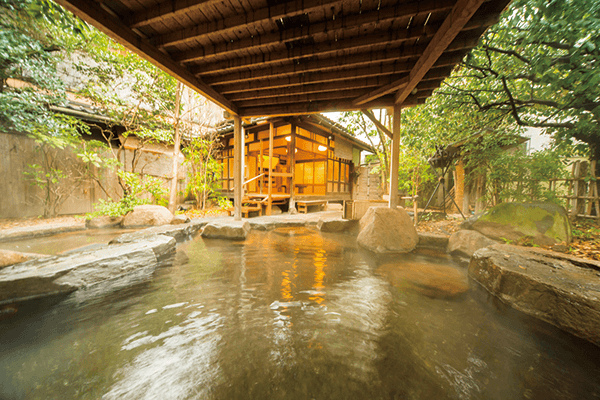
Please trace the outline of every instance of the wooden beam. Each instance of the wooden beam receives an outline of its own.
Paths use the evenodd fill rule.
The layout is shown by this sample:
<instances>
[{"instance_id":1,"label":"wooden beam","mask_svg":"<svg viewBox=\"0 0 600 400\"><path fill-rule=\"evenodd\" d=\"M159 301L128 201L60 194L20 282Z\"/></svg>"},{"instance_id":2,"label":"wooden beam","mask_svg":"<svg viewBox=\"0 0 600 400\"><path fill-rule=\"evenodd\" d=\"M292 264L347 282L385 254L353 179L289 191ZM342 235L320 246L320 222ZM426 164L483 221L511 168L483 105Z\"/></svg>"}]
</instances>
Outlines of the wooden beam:
<instances>
[{"instance_id":1,"label":"wooden beam","mask_svg":"<svg viewBox=\"0 0 600 400\"><path fill-rule=\"evenodd\" d=\"M228 94L228 99L235 102L239 101L264 98L316 93L347 90L354 89L366 89L383 85L399 78L399 75L385 75L376 77L362 78L346 80L343 86L336 82L309 84L301 86L295 86L273 89L257 90L240 92ZM427 75L416 88L420 89L436 89L444 79L437 77L427 81Z\"/></svg>"},{"instance_id":2,"label":"wooden beam","mask_svg":"<svg viewBox=\"0 0 600 400\"><path fill-rule=\"evenodd\" d=\"M377 8L370 10L361 9L359 14L337 16L337 18L330 18L327 12L321 12L323 21L312 21L309 25L294 29L284 29L283 31L265 35L257 35L263 41L273 41L272 36L277 41L286 41L315 35L321 33L352 28L367 24L378 23L401 18L409 19L419 16L424 16L432 12L445 11L451 9L454 4L453 0L427 0L421 2ZM271 7L266 7L239 15L229 16L220 20L198 25L162 35L154 39L153 43L159 47L165 47L209 38L213 39L220 38L222 34L231 32L235 30L246 30L255 31L255 29L248 29L250 25L266 22L272 22L278 19L308 13L317 8L323 9L327 2L320 0L297 1L290 4L286 3Z\"/></svg>"},{"instance_id":3,"label":"wooden beam","mask_svg":"<svg viewBox=\"0 0 600 400\"><path fill-rule=\"evenodd\" d=\"M351 89L349 90L330 91L328 92L323 91L314 93L293 95L288 95L286 94L279 96L257 99L239 101L235 104L240 108L244 108L256 106L266 106L274 104L279 104L283 102L288 103L310 102L324 100L337 100L354 98L360 94L365 92L365 89Z\"/></svg>"},{"instance_id":4,"label":"wooden beam","mask_svg":"<svg viewBox=\"0 0 600 400\"><path fill-rule=\"evenodd\" d=\"M371 111L366 109L362 109L361 111L376 125L378 129L385 133L388 137L393 138L393 134L376 118L375 117Z\"/></svg>"},{"instance_id":5,"label":"wooden beam","mask_svg":"<svg viewBox=\"0 0 600 400\"><path fill-rule=\"evenodd\" d=\"M186 69L175 62L139 36L94 1L82 0L57 0L58 5L59 4L77 16L88 22L101 31L169 74L233 114L237 114L237 108L223 96L193 75Z\"/></svg>"},{"instance_id":6,"label":"wooden beam","mask_svg":"<svg viewBox=\"0 0 600 400\"><path fill-rule=\"evenodd\" d=\"M332 41L326 41L312 45L296 47L287 49L288 54L287 58L297 58L319 54L325 54L354 48L369 47L377 44L398 43L426 36L434 36L439 26L428 25L424 27L416 27L409 30L405 29L371 34ZM172 53L172 57L176 62L187 63L196 60L228 55L229 53L269 46L278 45L285 46L279 34L274 34L265 38L259 36L241 39L233 42L218 43L202 48L197 48L192 50ZM308 37L304 35L300 37Z\"/></svg>"},{"instance_id":7,"label":"wooden beam","mask_svg":"<svg viewBox=\"0 0 600 400\"><path fill-rule=\"evenodd\" d=\"M398 205L398 186L399 164L399 152L400 134L401 112L401 105L396 104L393 109L392 127L393 139L392 137L390 156L390 171L389 194L389 208L396 209Z\"/></svg>"},{"instance_id":8,"label":"wooden beam","mask_svg":"<svg viewBox=\"0 0 600 400\"><path fill-rule=\"evenodd\" d=\"M234 116L234 169L233 173L234 183L234 220L240 221L242 217L243 177L243 167L244 147L242 131L241 120L239 116Z\"/></svg>"},{"instance_id":9,"label":"wooden beam","mask_svg":"<svg viewBox=\"0 0 600 400\"><path fill-rule=\"evenodd\" d=\"M271 175L273 167L273 152L274 130L274 126L272 120L269 124L269 168L268 189L268 193L267 206L266 215L269 216L272 214L272 177Z\"/></svg>"},{"instance_id":10,"label":"wooden beam","mask_svg":"<svg viewBox=\"0 0 600 400\"><path fill-rule=\"evenodd\" d=\"M288 96L288 95L259 99L249 100L237 102L236 105L240 108L258 107L261 106L265 107L278 104L304 103L308 103L320 101L339 101L351 99L356 97L358 93L364 92L364 90L360 90L337 91ZM415 95L416 98L425 98L432 94L432 90L424 90L422 91L418 91Z\"/></svg>"},{"instance_id":11,"label":"wooden beam","mask_svg":"<svg viewBox=\"0 0 600 400\"><path fill-rule=\"evenodd\" d=\"M316 73L304 75L270 79L231 83L220 85L214 84L223 95L245 91L273 89L280 88L288 88L292 86L301 86L319 83L324 83L339 82L342 88L345 86L345 81L362 78L401 74L409 72L408 66L394 65L385 65L378 68L363 68L346 71L338 71L322 73ZM445 70L459 62L463 58L458 58L455 63L448 62L447 64L432 68L432 71ZM357 109L362 107L356 106Z\"/></svg>"},{"instance_id":12,"label":"wooden beam","mask_svg":"<svg viewBox=\"0 0 600 400\"><path fill-rule=\"evenodd\" d=\"M469 21L485 0L458 0L454 7L444 22L427 47L424 53L420 58L410 74L410 79L407 85L400 89L395 97L396 104L401 104L409 95L423 77L435 63L445 50Z\"/></svg>"},{"instance_id":13,"label":"wooden beam","mask_svg":"<svg viewBox=\"0 0 600 400\"><path fill-rule=\"evenodd\" d=\"M344 100L342 101L318 101L310 103L301 103L283 104L267 106L240 108L240 114L246 117L281 116L288 116L328 112L353 111L358 109L353 105L351 100ZM393 96L386 96L366 105L369 108L386 108L395 106ZM425 99L410 96L401 107L405 108L424 103Z\"/></svg>"},{"instance_id":14,"label":"wooden beam","mask_svg":"<svg viewBox=\"0 0 600 400\"><path fill-rule=\"evenodd\" d=\"M386 95L390 93L394 92L408 84L409 78L408 76L405 76L389 84L382 86L377 89L355 99L353 103L358 106Z\"/></svg>"},{"instance_id":15,"label":"wooden beam","mask_svg":"<svg viewBox=\"0 0 600 400\"><path fill-rule=\"evenodd\" d=\"M260 69L276 70L273 66L277 63L277 67L288 67L280 65L282 61L287 61L296 66L295 72L301 66L312 62L310 58L290 58L289 51L283 51L242 57L220 61L208 61L194 64L189 66L190 71L194 74L203 78L229 71L242 70L260 65ZM405 46L404 42L397 44L389 44L382 48L367 47L365 52L358 53L345 57L331 57L332 61L343 60L346 65L355 65L381 61L405 60L414 57L420 57L426 49L427 41L426 37L419 40L424 45L417 45ZM448 51L470 49L476 46L478 42L478 36L467 33L459 35L464 37L458 38L448 47Z\"/></svg>"},{"instance_id":16,"label":"wooden beam","mask_svg":"<svg viewBox=\"0 0 600 400\"><path fill-rule=\"evenodd\" d=\"M135 12L125 19L125 25L132 29L148 25L155 22L161 21L169 17L175 17L186 14L191 11L198 10L215 0L173 0L169 1L166 1L152 7Z\"/></svg>"}]
</instances>

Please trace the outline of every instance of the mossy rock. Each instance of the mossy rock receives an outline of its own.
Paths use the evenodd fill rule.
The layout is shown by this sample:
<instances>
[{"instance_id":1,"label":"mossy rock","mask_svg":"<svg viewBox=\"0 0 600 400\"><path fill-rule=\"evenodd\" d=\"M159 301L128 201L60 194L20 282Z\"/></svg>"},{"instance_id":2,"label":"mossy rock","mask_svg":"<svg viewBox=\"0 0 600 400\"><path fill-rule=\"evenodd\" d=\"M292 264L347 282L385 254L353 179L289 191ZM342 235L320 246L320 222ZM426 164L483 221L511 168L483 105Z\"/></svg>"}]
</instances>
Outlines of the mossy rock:
<instances>
[{"instance_id":1,"label":"mossy rock","mask_svg":"<svg viewBox=\"0 0 600 400\"><path fill-rule=\"evenodd\" d=\"M522 244L526 243L545 246L551 245L562 242L570 243L572 236L570 223L565 208L552 203L535 202L537 203L504 203L494 207L479 217L472 225L472 229L477 231L490 238L497 240L502 240Z\"/></svg>"}]
</instances>

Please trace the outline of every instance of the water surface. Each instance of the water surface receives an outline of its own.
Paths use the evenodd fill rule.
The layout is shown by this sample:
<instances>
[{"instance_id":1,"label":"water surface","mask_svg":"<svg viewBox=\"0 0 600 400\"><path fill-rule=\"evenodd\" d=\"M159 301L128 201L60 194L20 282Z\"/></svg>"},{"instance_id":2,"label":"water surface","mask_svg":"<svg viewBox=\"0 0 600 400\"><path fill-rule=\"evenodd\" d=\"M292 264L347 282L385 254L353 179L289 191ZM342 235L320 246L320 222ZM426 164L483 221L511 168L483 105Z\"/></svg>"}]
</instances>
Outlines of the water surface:
<instances>
[{"instance_id":1,"label":"water surface","mask_svg":"<svg viewBox=\"0 0 600 400\"><path fill-rule=\"evenodd\" d=\"M418 254L377 259L357 247L352 236L294 228L270 232L253 232L245 242L196 239L180 245L174 258L161 264L152 277L119 291L98 296L72 295L54 304L21 306L16 317L0 321L0 399L517 399L586 399L600 396L600 348L501 306L466 277L466 271L449 258Z\"/></svg>"}]
</instances>

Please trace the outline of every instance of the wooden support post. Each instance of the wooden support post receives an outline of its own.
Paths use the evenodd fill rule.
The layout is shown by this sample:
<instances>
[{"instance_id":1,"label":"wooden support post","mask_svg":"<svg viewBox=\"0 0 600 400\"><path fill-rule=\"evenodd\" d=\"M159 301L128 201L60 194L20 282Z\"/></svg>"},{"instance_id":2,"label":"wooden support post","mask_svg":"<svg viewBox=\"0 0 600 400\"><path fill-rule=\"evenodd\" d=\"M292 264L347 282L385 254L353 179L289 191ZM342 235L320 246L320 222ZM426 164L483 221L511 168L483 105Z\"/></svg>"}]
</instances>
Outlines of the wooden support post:
<instances>
[{"instance_id":1,"label":"wooden support post","mask_svg":"<svg viewBox=\"0 0 600 400\"><path fill-rule=\"evenodd\" d=\"M290 178L290 189L289 187L290 195L289 206L288 211L293 214L296 210L295 206L294 191L294 185L295 163L295 159L296 137L296 126L293 124L291 124L291 140L288 147L289 160L291 177Z\"/></svg>"},{"instance_id":2,"label":"wooden support post","mask_svg":"<svg viewBox=\"0 0 600 400\"><path fill-rule=\"evenodd\" d=\"M268 190L268 194L267 207L266 216L270 216L272 212L272 180L273 178L271 174L273 167L272 163L273 155L273 146L274 130L274 126L272 122L270 123L269 138L269 167Z\"/></svg>"},{"instance_id":3,"label":"wooden support post","mask_svg":"<svg viewBox=\"0 0 600 400\"><path fill-rule=\"evenodd\" d=\"M176 211L177 195L178 167L178 156L180 152L180 132L179 128L180 116L180 109L181 93L183 89L181 82L178 81L176 91L175 114L174 140L172 172L173 176L171 181L169 197L169 210L174 215Z\"/></svg>"},{"instance_id":4,"label":"wooden support post","mask_svg":"<svg viewBox=\"0 0 600 400\"><path fill-rule=\"evenodd\" d=\"M259 166L258 170L258 174L261 176L259 182L260 187L259 192L261 195L263 192L264 180L264 176L263 171L264 173L263 164L263 140L259 140L259 161L258 166Z\"/></svg>"},{"instance_id":5,"label":"wooden support post","mask_svg":"<svg viewBox=\"0 0 600 400\"><path fill-rule=\"evenodd\" d=\"M242 204L243 182L242 178L244 150L243 145L243 138L241 126L241 120L239 116L234 116L234 177L234 220L238 221L242 219Z\"/></svg>"},{"instance_id":6,"label":"wooden support post","mask_svg":"<svg viewBox=\"0 0 600 400\"><path fill-rule=\"evenodd\" d=\"M399 162L399 153L400 131L401 108L399 104L395 104L393 111L393 122L392 133L393 135L391 147L390 173L389 194L389 207L394 209L397 208L398 202L398 184Z\"/></svg>"},{"instance_id":7,"label":"wooden support post","mask_svg":"<svg viewBox=\"0 0 600 400\"><path fill-rule=\"evenodd\" d=\"M465 185L465 176L464 163L461 157L456 165L455 174L456 172L455 179L455 201L458 206L464 209Z\"/></svg>"}]
</instances>

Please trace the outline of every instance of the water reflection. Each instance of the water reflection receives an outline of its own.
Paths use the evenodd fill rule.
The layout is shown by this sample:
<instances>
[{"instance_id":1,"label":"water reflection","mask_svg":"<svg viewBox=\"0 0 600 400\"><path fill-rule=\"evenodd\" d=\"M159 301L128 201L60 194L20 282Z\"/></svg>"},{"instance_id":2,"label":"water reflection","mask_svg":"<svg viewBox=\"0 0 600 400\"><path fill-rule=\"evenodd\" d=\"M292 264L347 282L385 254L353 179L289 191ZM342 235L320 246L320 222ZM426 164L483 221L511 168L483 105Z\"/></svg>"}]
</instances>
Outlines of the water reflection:
<instances>
[{"instance_id":1,"label":"water reflection","mask_svg":"<svg viewBox=\"0 0 600 400\"><path fill-rule=\"evenodd\" d=\"M469 286L464 269L447 260L423 255L409 255L393 258L376 258L360 250L348 235L324 234L305 228L291 228L274 232L253 232L243 244L198 238L180 246L172 264L161 265L149 279L116 292L92 294L79 303L74 297L24 318L0 320L0 399L50 398L105 399L257 399L305 398L330 399L366 398L373 399L504 399L508 398L557 399L592 398L600 394L600 349L550 327L496 306L478 286Z\"/></svg>"}]
</instances>

